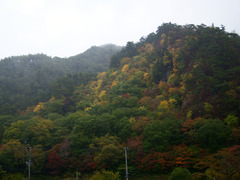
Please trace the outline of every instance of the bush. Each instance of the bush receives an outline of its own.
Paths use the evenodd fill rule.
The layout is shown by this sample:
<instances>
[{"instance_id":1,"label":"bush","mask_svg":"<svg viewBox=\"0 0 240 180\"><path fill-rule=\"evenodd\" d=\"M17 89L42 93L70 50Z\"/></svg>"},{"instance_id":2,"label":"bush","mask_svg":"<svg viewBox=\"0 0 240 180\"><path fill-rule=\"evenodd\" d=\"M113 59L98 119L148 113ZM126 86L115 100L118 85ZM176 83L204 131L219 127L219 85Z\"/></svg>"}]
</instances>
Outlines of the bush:
<instances>
[{"instance_id":1,"label":"bush","mask_svg":"<svg viewBox=\"0 0 240 180\"><path fill-rule=\"evenodd\" d=\"M168 179L169 180L192 180L191 175L191 174L188 169L179 167L178 167L174 169L171 173Z\"/></svg>"},{"instance_id":2,"label":"bush","mask_svg":"<svg viewBox=\"0 0 240 180\"><path fill-rule=\"evenodd\" d=\"M119 173L117 172L115 173L111 171L103 170L101 172L97 171L91 178L90 180L120 180Z\"/></svg>"}]
</instances>

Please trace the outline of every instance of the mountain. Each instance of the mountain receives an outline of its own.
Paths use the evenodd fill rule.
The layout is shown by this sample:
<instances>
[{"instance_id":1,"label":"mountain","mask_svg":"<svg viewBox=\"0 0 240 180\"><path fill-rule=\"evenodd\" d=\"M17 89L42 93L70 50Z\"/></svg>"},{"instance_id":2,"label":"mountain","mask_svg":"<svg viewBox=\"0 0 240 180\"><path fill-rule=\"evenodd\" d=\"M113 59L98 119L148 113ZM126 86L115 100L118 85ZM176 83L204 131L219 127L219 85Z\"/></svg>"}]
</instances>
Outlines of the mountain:
<instances>
[{"instance_id":1,"label":"mountain","mask_svg":"<svg viewBox=\"0 0 240 180\"><path fill-rule=\"evenodd\" d=\"M125 149L128 154L129 177L133 179L168 179L168 177L187 175L189 179L239 179L240 163L240 55L240 38L238 34L225 32L224 27L219 27L200 25L187 25L183 26L170 23L166 23L158 27L157 31L141 38L138 43L128 42L126 46L112 56L109 69L97 74L69 74L60 78L52 84L52 97L35 105L29 106L14 116L9 111L9 115L0 115L0 160L2 167L2 171L13 172L21 172L25 168L26 157L25 146L33 147L31 153L32 162L31 171L35 175L50 174L65 177L80 171L82 175L92 173L94 179L102 179L106 178L117 179L119 175L123 178L125 174ZM6 110L12 110L9 106Z\"/></svg>"},{"instance_id":2,"label":"mountain","mask_svg":"<svg viewBox=\"0 0 240 180\"><path fill-rule=\"evenodd\" d=\"M96 73L105 71L109 68L110 62L112 55L121 50L121 47L115 45L109 44L105 45L104 45L97 47L98 46L93 46L89 49L83 53L78 55L67 58L65 62L67 67L72 71L75 72L96 72Z\"/></svg>"},{"instance_id":3,"label":"mountain","mask_svg":"<svg viewBox=\"0 0 240 180\"><path fill-rule=\"evenodd\" d=\"M237 34L224 32L224 28L210 27L203 25L196 26L192 25L181 26L169 23L159 27L156 33L150 33L147 37L143 38L136 44L129 42L125 48L112 57L111 68L124 68L127 72L136 71L145 75L150 84L166 83L168 88L177 90L167 97L175 99L179 107L184 113L191 112L192 117L202 116L206 112L204 108L206 104L211 105L215 117L223 118L227 113L239 115L240 105L237 101L239 92L238 88L239 84L240 70L240 40ZM230 95L232 91L235 95Z\"/></svg>"},{"instance_id":4,"label":"mountain","mask_svg":"<svg viewBox=\"0 0 240 180\"><path fill-rule=\"evenodd\" d=\"M83 53L72 57L66 58L60 58L56 57L52 58L43 54L30 55L22 56L18 56L6 58L0 61L0 107L12 107L14 110L14 106L18 108L23 109L40 101L44 101L48 100L51 96L51 87L54 81L55 81L59 78L68 74L83 73L89 72L96 73L101 72L107 70L109 66L111 56L122 48L111 44L107 45L98 47L94 46L89 49Z\"/></svg>"}]
</instances>

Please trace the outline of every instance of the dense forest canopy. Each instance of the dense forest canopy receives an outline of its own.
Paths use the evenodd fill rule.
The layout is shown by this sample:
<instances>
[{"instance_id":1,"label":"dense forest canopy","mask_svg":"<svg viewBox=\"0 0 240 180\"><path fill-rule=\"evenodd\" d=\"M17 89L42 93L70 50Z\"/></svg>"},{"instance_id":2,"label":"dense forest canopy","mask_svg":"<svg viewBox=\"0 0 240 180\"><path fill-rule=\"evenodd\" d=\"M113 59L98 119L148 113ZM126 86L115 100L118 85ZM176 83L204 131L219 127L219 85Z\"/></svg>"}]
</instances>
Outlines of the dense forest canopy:
<instances>
[{"instance_id":1,"label":"dense forest canopy","mask_svg":"<svg viewBox=\"0 0 240 180\"><path fill-rule=\"evenodd\" d=\"M1 170L9 173L22 172L27 168L25 164L26 154L24 147L32 146L32 173L39 174L47 174L63 176L77 171L83 173L96 171L93 178L108 176L117 178L119 174L124 177L124 147L128 147L128 155L129 177L144 173L161 174L173 179L180 174L193 179L217 178L222 179L238 179L240 175L240 76L240 38L238 34L225 32L224 27L218 27L192 24L183 26L170 23L160 25L156 32L142 38L136 43L130 42L120 51L114 53L109 62L110 66L106 71L101 71L96 75L90 71L79 74L79 68L84 65L77 65L77 56L71 58L72 60L51 59L52 65L42 67L36 75L37 80L31 85L40 88L37 92L38 98L43 85L52 88L50 96L44 96L37 104L31 103L24 109L15 110L12 104L2 104L1 109L0 143L1 141L0 154ZM5 81L2 77L1 81L6 83L1 88L1 103L3 102L7 92L12 92L19 96L26 90L27 85L19 85L19 89L10 89L12 81ZM17 76L11 73L6 77L13 80L24 78L24 70L17 70L17 66L9 65L7 70L1 69L0 73L16 72ZM58 61L68 66L70 74L65 73L60 79L52 81L47 81L62 72ZM85 53L94 54L99 51L94 47ZM45 78L41 77L43 72L48 72L50 68L52 71ZM10 65L14 59L10 58L2 62ZM49 57L39 54L48 62ZM29 56L29 66L33 66ZM46 80L49 84L40 84ZM29 79L24 83L30 83Z\"/></svg>"},{"instance_id":2,"label":"dense forest canopy","mask_svg":"<svg viewBox=\"0 0 240 180\"><path fill-rule=\"evenodd\" d=\"M100 46L98 47L94 46L89 49L83 53L78 55L67 58L50 57L43 54L9 57L11 58L6 58L0 61L0 107L7 107L13 109L20 108L21 110L27 107L39 103L37 102L46 101L51 98L53 92L52 88L56 87L55 83L59 83L60 80L64 80L63 76L64 77L68 75L73 75L71 81L75 81L75 85L77 86L76 81L79 81L82 77L80 76L87 76L86 73L95 73L102 72L107 70L109 66L111 57L114 53L118 52L122 48L117 46L109 44L109 45ZM0 113L4 113L5 109L0 108ZM85 75L81 74L85 72Z\"/></svg>"}]
</instances>

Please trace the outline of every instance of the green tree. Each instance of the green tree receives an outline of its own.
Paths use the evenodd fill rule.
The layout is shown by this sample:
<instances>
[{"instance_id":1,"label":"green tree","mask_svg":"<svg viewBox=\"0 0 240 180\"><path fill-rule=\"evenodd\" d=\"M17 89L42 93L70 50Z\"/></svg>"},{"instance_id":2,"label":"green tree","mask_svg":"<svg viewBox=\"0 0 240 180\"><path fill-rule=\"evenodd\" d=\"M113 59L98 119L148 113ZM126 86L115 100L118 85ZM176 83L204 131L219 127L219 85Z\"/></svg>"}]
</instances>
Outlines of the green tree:
<instances>
[{"instance_id":1,"label":"green tree","mask_svg":"<svg viewBox=\"0 0 240 180\"><path fill-rule=\"evenodd\" d=\"M94 150L95 148L96 152L94 160L97 161L101 162L105 167L113 169L117 167L119 165L120 161L122 161L124 157L124 152L122 147L119 142L119 139L115 136L111 136L107 134L107 135L101 137L94 140L93 144L90 145L90 148Z\"/></svg>"},{"instance_id":2,"label":"green tree","mask_svg":"<svg viewBox=\"0 0 240 180\"><path fill-rule=\"evenodd\" d=\"M42 111L42 115L45 116L50 113L55 113L59 114L64 115L63 108L64 103L63 99L58 99L56 100L55 100L48 102L44 104L44 109Z\"/></svg>"},{"instance_id":3,"label":"green tree","mask_svg":"<svg viewBox=\"0 0 240 180\"><path fill-rule=\"evenodd\" d=\"M0 143L1 143L4 136L3 136L5 131L11 124L12 123L16 120L13 116L9 115L4 115L0 116Z\"/></svg>"},{"instance_id":4,"label":"green tree","mask_svg":"<svg viewBox=\"0 0 240 180\"><path fill-rule=\"evenodd\" d=\"M14 171L25 168L25 162L26 152L23 144L18 140L10 140L10 141L3 145L1 149L0 150L0 160L2 167L8 171Z\"/></svg>"},{"instance_id":5,"label":"green tree","mask_svg":"<svg viewBox=\"0 0 240 180\"><path fill-rule=\"evenodd\" d=\"M169 180L192 180L191 174L188 169L184 168L183 168L178 167L174 169L171 173L168 179Z\"/></svg>"},{"instance_id":6,"label":"green tree","mask_svg":"<svg viewBox=\"0 0 240 180\"><path fill-rule=\"evenodd\" d=\"M41 173L44 168L46 160L46 151L43 151L42 145L35 145L37 146L33 146L31 152L31 160L32 164L31 167L31 171L35 173Z\"/></svg>"},{"instance_id":7,"label":"green tree","mask_svg":"<svg viewBox=\"0 0 240 180\"><path fill-rule=\"evenodd\" d=\"M4 104L3 104L0 109L0 114L3 115L15 115L17 110L16 106L8 104L8 103Z\"/></svg>"},{"instance_id":8,"label":"green tree","mask_svg":"<svg viewBox=\"0 0 240 180\"><path fill-rule=\"evenodd\" d=\"M224 120L227 124L228 125L231 127L236 127L238 124L238 117L237 117L233 115L228 115Z\"/></svg>"},{"instance_id":9,"label":"green tree","mask_svg":"<svg viewBox=\"0 0 240 180\"><path fill-rule=\"evenodd\" d=\"M67 75L69 76L65 76L58 79L53 85L52 90L52 94L55 98L59 98L71 96L73 92L74 88L74 82L71 74Z\"/></svg>"},{"instance_id":10,"label":"green tree","mask_svg":"<svg viewBox=\"0 0 240 180\"><path fill-rule=\"evenodd\" d=\"M10 127L4 132L4 136L3 141L5 143L10 141L11 140L20 140L21 143L27 143L31 145L31 146L35 145L40 144L45 147L51 145L52 141L52 135L54 128L53 122L49 120L43 119L38 117L34 117L32 118L24 121L22 120L12 123Z\"/></svg>"},{"instance_id":11,"label":"green tree","mask_svg":"<svg viewBox=\"0 0 240 180\"><path fill-rule=\"evenodd\" d=\"M130 136L131 132L131 125L129 119L126 117L122 117L124 118L118 119L119 120L115 121L114 128L114 132L113 130L112 134L116 134L117 136L118 137L122 139L123 140L125 140Z\"/></svg>"},{"instance_id":12,"label":"green tree","mask_svg":"<svg viewBox=\"0 0 240 180\"><path fill-rule=\"evenodd\" d=\"M69 140L71 141L70 149L74 156L77 157L81 155L82 153L87 152L89 146L92 142L94 137L93 135L87 135L83 132L82 131L80 127L79 129L79 126L74 127L74 128L69 136Z\"/></svg>"},{"instance_id":13,"label":"green tree","mask_svg":"<svg viewBox=\"0 0 240 180\"><path fill-rule=\"evenodd\" d=\"M145 127L144 130L143 134L144 136L144 147L147 149L153 149L157 151L163 151L167 146L171 145L175 145L181 143L183 140L183 135L180 129L182 124L181 120L177 119L173 117L169 117L161 121L157 120L150 124Z\"/></svg>"},{"instance_id":14,"label":"green tree","mask_svg":"<svg viewBox=\"0 0 240 180\"><path fill-rule=\"evenodd\" d=\"M214 152L222 147L227 144L227 141L229 136L231 132L231 128L225 125L221 120L215 119L209 119L204 122L204 123L196 132L196 138L199 143L204 147L209 148L211 152Z\"/></svg>"}]
</instances>

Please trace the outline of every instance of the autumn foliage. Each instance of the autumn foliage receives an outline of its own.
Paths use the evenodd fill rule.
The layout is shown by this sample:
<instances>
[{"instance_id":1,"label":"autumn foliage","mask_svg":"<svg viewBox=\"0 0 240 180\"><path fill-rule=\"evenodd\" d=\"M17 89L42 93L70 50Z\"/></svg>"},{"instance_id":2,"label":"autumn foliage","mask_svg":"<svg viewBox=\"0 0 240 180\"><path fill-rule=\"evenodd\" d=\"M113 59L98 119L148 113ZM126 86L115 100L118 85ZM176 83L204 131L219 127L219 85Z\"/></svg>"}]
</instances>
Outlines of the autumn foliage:
<instances>
[{"instance_id":1,"label":"autumn foliage","mask_svg":"<svg viewBox=\"0 0 240 180\"><path fill-rule=\"evenodd\" d=\"M240 113L240 40L238 34L226 32L223 28L214 27L187 25L183 26L169 23L159 26L156 32L148 35L136 43L130 42L112 57L109 69L96 75L82 75L70 74L62 77L52 85L52 92L50 97L44 101L40 101L26 108L13 112L12 105L5 105L0 116L0 160L2 169L11 172L22 172L26 165L26 153L23 149L28 145L38 150L33 151L32 161L35 166L31 173L44 173L63 176L67 173L79 172L83 173L95 173L94 177L113 176L117 179L124 174L125 162L124 147L128 147L128 156L129 176L135 173L156 173L168 175L182 173L197 178L235 179L239 177L240 165L240 125L239 121Z\"/></svg>"}]
</instances>

